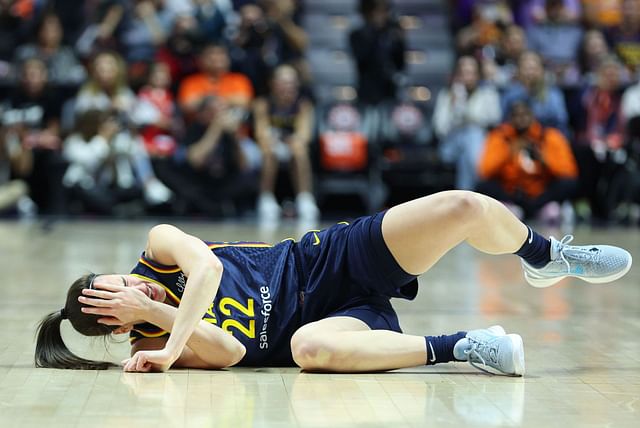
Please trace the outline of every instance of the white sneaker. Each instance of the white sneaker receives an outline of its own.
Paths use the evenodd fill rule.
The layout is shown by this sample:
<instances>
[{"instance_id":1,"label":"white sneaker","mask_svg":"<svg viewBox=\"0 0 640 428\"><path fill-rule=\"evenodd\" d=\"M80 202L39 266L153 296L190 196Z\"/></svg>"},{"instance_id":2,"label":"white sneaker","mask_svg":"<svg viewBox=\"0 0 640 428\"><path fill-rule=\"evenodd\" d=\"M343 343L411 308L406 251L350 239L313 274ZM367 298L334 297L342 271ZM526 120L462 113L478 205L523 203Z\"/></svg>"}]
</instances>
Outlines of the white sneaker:
<instances>
[{"instance_id":1,"label":"white sneaker","mask_svg":"<svg viewBox=\"0 0 640 428\"><path fill-rule=\"evenodd\" d=\"M568 245L573 239L573 235L566 235L560 242L551 236L550 262L542 268L535 268L522 260L522 264L526 281L534 287L542 288L551 286L567 277L575 277L591 283L604 283L613 281L623 276L630 270L632 263L632 258L629 252L621 248L605 245L572 246Z\"/></svg>"},{"instance_id":2,"label":"white sneaker","mask_svg":"<svg viewBox=\"0 0 640 428\"><path fill-rule=\"evenodd\" d=\"M257 209L260 220L273 221L279 219L282 210L275 197L271 192L265 192L261 193L258 199Z\"/></svg>"},{"instance_id":3,"label":"white sneaker","mask_svg":"<svg viewBox=\"0 0 640 428\"><path fill-rule=\"evenodd\" d=\"M299 218L310 221L315 220L320 216L320 212L316 204L315 199L311 193L307 192L302 192L297 195L296 200L296 205L297 211Z\"/></svg>"},{"instance_id":4,"label":"white sneaker","mask_svg":"<svg viewBox=\"0 0 640 428\"><path fill-rule=\"evenodd\" d=\"M454 348L454 355L456 359L469 362L474 367L480 370L489 373L493 373L481 366L489 367L496 370L502 374L514 376L521 376L525 373L524 350L522 338L516 334L507 334L501 326L493 326L486 329L471 330L467 332L466 337L458 341Z\"/></svg>"},{"instance_id":5,"label":"white sneaker","mask_svg":"<svg viewBox=\"0 0 640 428\"><path fill-rule=\"evenodd\" d=\"M152 178L145 184L144 189L144 193L145 199L149 204L154 205L159 205L168 202L172 195L172 191L156 178Z\"/></svg>"}]
</instances>

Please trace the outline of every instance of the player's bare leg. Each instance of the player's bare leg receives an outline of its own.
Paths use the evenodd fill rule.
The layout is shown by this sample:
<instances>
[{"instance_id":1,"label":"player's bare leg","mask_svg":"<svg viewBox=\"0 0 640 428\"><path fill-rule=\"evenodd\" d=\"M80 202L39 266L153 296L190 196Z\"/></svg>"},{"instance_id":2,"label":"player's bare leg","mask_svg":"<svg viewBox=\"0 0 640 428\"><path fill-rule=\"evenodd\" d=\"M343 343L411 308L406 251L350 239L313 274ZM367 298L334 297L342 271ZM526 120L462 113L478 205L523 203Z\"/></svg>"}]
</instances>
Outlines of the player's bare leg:
<instances>
[{"instance_id":1,"label":"player's bare leg","mask_svg":"<svg viewBox=\"0 0 640 428\"><path fill-rule=\"evenodd\" d=\"M524 374L524 350L521 338L516 335L506 335L502 327L496 326L486 329L463 332L448 336L431 337L409 335L387 330L372 330L362 321L353 317L344 316L323 319L303 326L292 336L291 347L294 360L301 368L311 371L346 372L363 372L388 370L434 364L437 360L434 349L438 349L439 362L452 361L469 361L473 364L478 363L494 369L499 373L520 376ZM436 346L426 346L431 338Z\"/></svg>"},{"instance_id":2,"label":"player's bare leg","mask_svg":"<svg viewBox=\"0 0 640 428\"><path fill-rule=\"evenodd\" d=\"M362 321L352 317L343 316L328 318L304 325L294 334L291 343L294 361L305 370L320 371L347 372L377 371L424 365L427 360L427 354L424 337L403 334L387 330L372 330Z\"/></svg>"},{"instance_id":3,"label":"player's bare leg","mask_svg":"<svg viewBox=\"0 0 640 428\"><path fill-rule=\"evenodd\" d=\"M382 225L383 237L392 254L400 266L409 273L418 275L424 273L452 248L464 241L483 252L491 254L500 254L515 253L527 239L528 228L513 215L502 203L483 195L466 191L446 191L401 204L390 209L384 217Z\"/></svg>"}]
</instances>

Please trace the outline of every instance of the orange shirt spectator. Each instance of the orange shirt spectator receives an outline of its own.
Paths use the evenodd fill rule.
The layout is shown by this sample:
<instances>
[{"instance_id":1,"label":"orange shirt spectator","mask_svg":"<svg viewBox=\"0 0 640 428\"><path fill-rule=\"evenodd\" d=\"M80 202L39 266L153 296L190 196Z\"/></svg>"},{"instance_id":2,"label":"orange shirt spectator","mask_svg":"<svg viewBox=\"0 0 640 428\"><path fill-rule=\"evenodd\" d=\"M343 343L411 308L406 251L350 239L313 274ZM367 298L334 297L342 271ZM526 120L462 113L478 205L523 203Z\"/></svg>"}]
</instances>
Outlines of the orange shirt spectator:
<instances>
[{"instance_id":1,"label":"orange shirt spectator","mask_svg":"<svg viewBox=\"0 0 640 428\"><path fill-rule=\"evenodd\" d=\"M524 132L518 133L513 125L509 123L505 123L489 133L484 153L479 165L479 175L482 179L498 181L507 193L512 194L519 191L532 198L538 197L545 191L549 183L557 179L576 179L578 175L576 162L568 142L561 132L552 128L545 128L539 123L534 121Z\"/></svg>"},{"instance_id":2,"label":"orange shirt spectator","mask_svg":"<svg viewBox=\"0 0 640 428\"><path fill-rule=\"evenodd\" d=\"M199 73L185 78L180 87L178 95L178 100L181 106L194 104L196 105L200 103L205 96L218 96L224 98L232 104L244 104L252 99L254 94L252 85L248 78L242 74L236 73L228 73L223 75L218 78L214 78L204 73Z\"/></svg>"},{"instance_id":3,"label":"orange shirt spectator","mask_svg":"<svg viewBox=\"0 0 640 428\"><path fill-rule=\"evenodd\" d=\"M223 45L209 44L203 48L199 56L198 61L201 72L184 79L178 91L178 101L180 106L187 115L193 115L206 97L220 97L226 100L230 106L247 109L254 95L253 88L249 79L242 74L229 72L230 60L226 49Z\"/></svg>"}]
</instances>

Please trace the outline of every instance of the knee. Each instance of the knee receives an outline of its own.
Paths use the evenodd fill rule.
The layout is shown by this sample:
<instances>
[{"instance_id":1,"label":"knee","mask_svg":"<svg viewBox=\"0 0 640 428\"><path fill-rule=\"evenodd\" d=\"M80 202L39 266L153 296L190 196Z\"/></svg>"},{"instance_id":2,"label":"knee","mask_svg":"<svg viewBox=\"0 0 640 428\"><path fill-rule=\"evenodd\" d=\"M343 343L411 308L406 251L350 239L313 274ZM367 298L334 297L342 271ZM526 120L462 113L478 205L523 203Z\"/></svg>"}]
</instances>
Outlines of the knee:
<instances>
[{"instance_id":1,"label":"knee","mask_svg":"<svg viewBox=\"0 0 640 428\"><path fill-rule=\"evenodd\" d=\"M291 349L294 362L300 367L305 370L329 370L336 364L337 355L335 351L327 341L322 340L321 336L306 334L294 334L291 340Z\"/></svg>"},{"instance_id":2,"label":"knee","mask_svg":"<svg viewBox=\"0 0 640 428\"><path fill-rule=\"evenodd\" d=\"M296 141L290 144L290 149L292 157L296 160L304 160L308 155L307 145L302 142Z\"/></svg>"},{"instance_id":3,"label":"knee","mask_svg":"<svg viewBox=\"0 0 640 428\"><path fill-rule=\"evenodd\" d=\"M447 213L449 218L464 222L474 221L480 218L483 214L485 205L480 194L470 191L452 191L447 201Z\"/></svg>"}]
</instances>

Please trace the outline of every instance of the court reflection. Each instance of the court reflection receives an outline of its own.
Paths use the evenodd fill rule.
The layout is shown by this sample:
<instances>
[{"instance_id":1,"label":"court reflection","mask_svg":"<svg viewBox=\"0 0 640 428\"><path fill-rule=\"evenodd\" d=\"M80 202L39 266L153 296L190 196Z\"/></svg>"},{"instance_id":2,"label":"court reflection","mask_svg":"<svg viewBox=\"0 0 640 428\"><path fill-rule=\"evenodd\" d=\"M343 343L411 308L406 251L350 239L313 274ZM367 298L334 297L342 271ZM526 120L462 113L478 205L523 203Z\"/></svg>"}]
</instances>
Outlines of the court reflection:
<instances>
[{"instance_id":1,"label":"court reflection","mask_svg":"<svg viewBox=\"0 0 640 428\"><path fill-rule=\"evenodd\" d=\"M370 426L393 426L398 424L418 426L427 419L436 422L480 425L493 427L519 425L523 418L525 393L525 382L521 379L504 379L504 382L491 382L471 383L460 375L462 383L458 384L448 376L444 379L438 375L403 375L385 378L386 374L372 375L322 375L301 373L293 378L290 387L290 398L291 410L301 427L344 427L357 425Z\"/></svg>"},{"instance_id":2,"label":"court reflection","mask_svg":"<svg viewBox=\"0 0 640 428\"><path fill-rule=\"evenodd\" d=\"M295 421L289 410L288 398L280 373L259 373L250 369L235 369L227 371L177 371L164 374L149 374L123 373L120 380L131 400L136 402L135 409L153 409L162 415L155 415L162 426L183 426L188 427L201 426L227 428L248 428L267 423L279 423L295 425Z\"/></svg>"}]
</instances>

